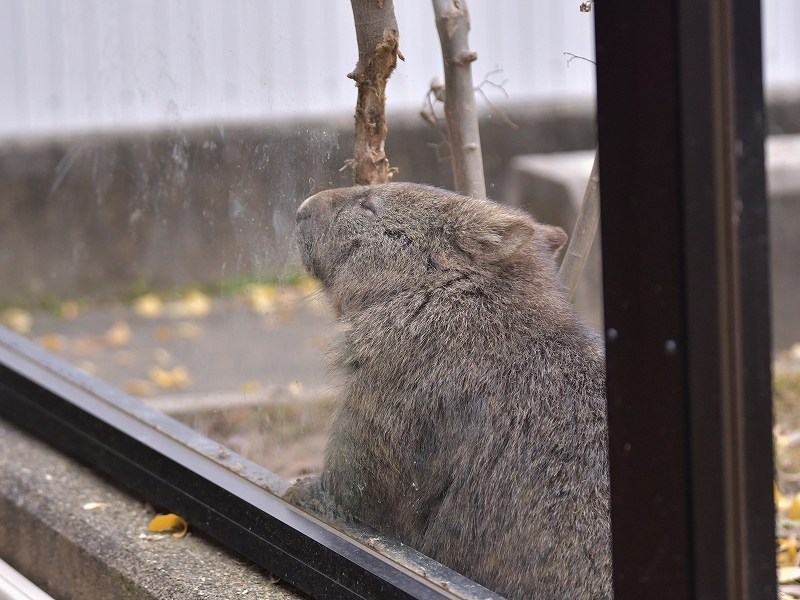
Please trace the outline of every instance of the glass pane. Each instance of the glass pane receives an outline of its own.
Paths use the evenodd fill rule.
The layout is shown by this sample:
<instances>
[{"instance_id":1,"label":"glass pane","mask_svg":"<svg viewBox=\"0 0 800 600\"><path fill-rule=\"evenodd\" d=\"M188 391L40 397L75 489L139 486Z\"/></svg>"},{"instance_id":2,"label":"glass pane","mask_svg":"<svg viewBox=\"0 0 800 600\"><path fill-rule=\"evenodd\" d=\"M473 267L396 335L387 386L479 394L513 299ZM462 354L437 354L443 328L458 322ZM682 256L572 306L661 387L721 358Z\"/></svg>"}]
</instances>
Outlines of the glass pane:
<instances>
[{"instance_id":1,"label":"glass pane","mask_svg":"<svg viewBox=\"0 0 800 600\"><path fill-rule=\"evenodd\" d=\"M326 368L326 349L338 326L317 282L303 271L294 237L296 209L305 198L320 191L353 184L344 164L352 156L355 89L347 77L358 57L352 12L348 2L93 0L57 3L10 0L0 3L0 241L0 320L94 375L174 417L289 480L321 472L340 379ZM592 164L595 144L592 18L570 3L470 0L472 24L470 44L480 57L474 66L488 197L528 210L540 221L572 231ZM429 94L431 79L442 76L441 50L430 3L423 0L396 5L403 57L389 83L387 155L400 180L453 188L442 105ZM603 331L598 240L574 299L581 316L598 332Z\"/></svg>"},{"instance_id":2,"label":"glass pane","mask_svg":"<svg viewBox=\"0 0 800 600\"><path fill-rule=\"evenodd\" d=\"M304 198L322 189L351 185L350 174L339 170L352 153L352 114L356 93L347 77L357 56L352 13L347 3L179 2L128 1L124 2L27 3L19 0L2 4L2 97L2 233L3 321L86 370L178 418L289 479L319 470L333 403L332 383L324 365L324 348L333 322L316 282L303 273L293 242L294 211ZM556 50L563 45L588 58L593 53L590 18L543 3L496 10L487 2L473 2L472 45L483 52L474 72L488 101L504 106L557 97L578 103L579 139L540 143L531 132L518 133L502 122L504 115L484 103L481 110L489 149L508 138L519 146L515 153L591 148L591 64L571 64ZM425 100L430 79L441 75L437 34L430 5L421 3L397 7L405 56L389 84L389 159L400 168L399 178L452 187L449 162L436 160L445 131L413 116ZM489 195L500 200L510 151L487 171ZM527 33L544 19L569 28L545 39ZM498 43L492 31L509 31L513 42ZM536 119L517 109L523 129Z\"/></svg>"}]
</instances>

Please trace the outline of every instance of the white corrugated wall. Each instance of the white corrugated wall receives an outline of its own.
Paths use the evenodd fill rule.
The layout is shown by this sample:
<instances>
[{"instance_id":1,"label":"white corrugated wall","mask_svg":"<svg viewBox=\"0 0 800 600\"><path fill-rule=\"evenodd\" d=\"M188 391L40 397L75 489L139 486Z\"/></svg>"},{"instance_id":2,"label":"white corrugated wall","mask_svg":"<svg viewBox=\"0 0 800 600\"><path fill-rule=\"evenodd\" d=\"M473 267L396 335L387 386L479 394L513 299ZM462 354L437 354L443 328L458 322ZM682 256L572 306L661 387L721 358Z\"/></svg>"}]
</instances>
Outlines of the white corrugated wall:
<instances>
[{"instance_id":1,"label":"white corrugated wall","mask_svg":"<svg viewBox=\"0 0 800 600\"><path fill-rule=\"evenodd\" d=\"M349 0L0 0L0 136L76 129L156 125L165 123L228 120L352 111L356 91L346 76L358 58ZM568 66L565 51L593 59L593 15L579 12L579 0L469 0L472 17L471 47L480 55L473 68L476 80L496 68L504 69L492 81L503 82L512 101L569 97L592 98L594 90L593 66L577 59ZM441 60L430 0L396 0L404 61L389 83L389 108L419 108L431 77L441 74ZM765 76L768 85L800 86L800 0L764 0L765 46ZM485 87L494 101L503 102L502 91Z\"/></svg>"}]
</instances>

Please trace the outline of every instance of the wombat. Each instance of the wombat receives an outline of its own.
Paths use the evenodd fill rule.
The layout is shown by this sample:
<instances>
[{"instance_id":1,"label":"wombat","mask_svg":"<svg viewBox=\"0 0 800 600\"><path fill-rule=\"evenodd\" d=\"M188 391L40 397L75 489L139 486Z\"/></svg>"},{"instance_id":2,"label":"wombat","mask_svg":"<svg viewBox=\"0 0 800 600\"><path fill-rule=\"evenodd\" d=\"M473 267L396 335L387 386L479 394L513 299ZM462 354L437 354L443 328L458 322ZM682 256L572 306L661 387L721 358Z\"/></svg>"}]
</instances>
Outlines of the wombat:
<instances>
[{"instance_id":1,"label":"wombat","mask_svg":"<svg viewBox=\"0 0 800 600\"><path fill-rule=\"evenodd\" d=\"M331 349L332 367L342 375L343 383L326 451L323 472L317 477L296 483L285 495L291 501L357 519L392 536L502 595L518 599L607 599L612 597L604 354L600 338L579 321L560 287L554 255L568 237L561 229L541 224L519 210L422 185L394 183L325 191L306 200L297 211L298 241L304 267L321 281L341 327Z\"/></svg>"}]
</instances>

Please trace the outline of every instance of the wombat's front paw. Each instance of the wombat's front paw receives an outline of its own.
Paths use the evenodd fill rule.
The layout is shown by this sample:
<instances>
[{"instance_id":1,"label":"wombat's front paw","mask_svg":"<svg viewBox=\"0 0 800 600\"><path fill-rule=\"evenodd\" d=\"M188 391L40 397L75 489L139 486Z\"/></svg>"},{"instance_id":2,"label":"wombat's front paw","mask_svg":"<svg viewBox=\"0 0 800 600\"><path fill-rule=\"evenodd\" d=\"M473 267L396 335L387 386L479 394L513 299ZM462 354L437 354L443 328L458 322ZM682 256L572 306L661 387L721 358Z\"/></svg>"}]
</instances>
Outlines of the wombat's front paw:
<instances>
[{"instance_id":1,"label":"wombat's front paw","mask_svg":"<svg viewBox=\"0 0 800 600\"><path fill-rule=\"evenodd\" d=\"M341 518L336 509L335 503L329 494L322 489L319 476L314 476L298 480L287 489L282 498L288 502L303 509L317 514L321 516L332 518Z\"/></svg>"},{"instance_id":2,"label":"wombat's front paw","mask_svg":"<svg viewBox=\"0 0 800 600\"><path fill-rule=\"evenodd\" d=\"M299 506L305 505L318 498L322 491L319 485L319 477L306 477L297 481L289 487L283 495L283 499L292 504Z\"/></svg>"}]
</instances>

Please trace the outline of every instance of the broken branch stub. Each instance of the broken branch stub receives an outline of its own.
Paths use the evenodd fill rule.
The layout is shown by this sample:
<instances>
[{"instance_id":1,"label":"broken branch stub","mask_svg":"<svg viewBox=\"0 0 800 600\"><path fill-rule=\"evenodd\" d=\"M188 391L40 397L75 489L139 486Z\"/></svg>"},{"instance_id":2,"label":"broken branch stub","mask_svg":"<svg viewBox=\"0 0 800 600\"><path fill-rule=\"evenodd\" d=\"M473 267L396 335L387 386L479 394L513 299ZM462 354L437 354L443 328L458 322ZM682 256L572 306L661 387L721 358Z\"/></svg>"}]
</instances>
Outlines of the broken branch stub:
<instances>
[{"instance_id":1,"label":"broken branch stub","mask_svg":"<svg viewBox=\"0 0 800 600\"><path fill-rule=\"evenodd\" d=\"M359 53L359 59L354 71L347 76L354 80L358 89L358 95L355 116L355 145L352 165L354 182L357 186L389 182L393 170L389 165L384 148L387 131L385 112L385 86L396 65L398 56L402 59L399 49L399 33L392 0L351 0L354 17Z\"/></svg>"},{"instance_id":2,"label":"broken branch stub","mask_svg":"<svg viewBox=\"0 0 800 600\"><path fill-rule=\"evenodd\" d=\"M486 192L471 64L478 56L469 49L468 38L470 22L466 0L432 0L443 55L446 91L444 105L451 146L455 192L474 197L486 197Z\"/></svg>"}]
</instances>

